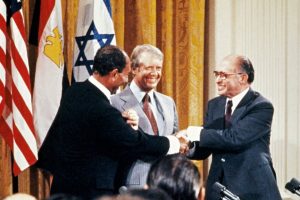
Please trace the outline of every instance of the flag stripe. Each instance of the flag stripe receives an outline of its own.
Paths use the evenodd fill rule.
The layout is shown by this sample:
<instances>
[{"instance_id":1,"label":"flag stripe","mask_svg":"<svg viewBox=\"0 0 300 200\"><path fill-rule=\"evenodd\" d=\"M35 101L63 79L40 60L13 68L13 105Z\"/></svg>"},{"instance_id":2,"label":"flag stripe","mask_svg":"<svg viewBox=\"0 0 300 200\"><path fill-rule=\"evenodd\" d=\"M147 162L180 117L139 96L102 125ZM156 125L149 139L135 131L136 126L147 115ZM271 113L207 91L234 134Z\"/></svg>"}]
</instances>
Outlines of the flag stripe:
<instances>
[{"instance_id":1,"label":"flag stripe","mask_svg":"<svg viewBox=\"0 0 300 200\"><path fill-rule=\"evenodd\" d=\"M3 1L1 0L0 3L0 117L1 115L5 104L5 76L6 58L6 7Z\"/></svg>"},{"instance_id":2,"label":"flag stripe","mask_svg":"<svg viewBox=\"0 0 300 200\"><path fill-rule=\"evenodd\" d=\"M14 160L13 171L14 174L18 174L22 171L21 170L16 162Z\"/></svg>"},{"instance_id":3,"label":"flag stripe","mask_svg":"<svg viewBox=\"0 0 300 200\"><path fill-rule=\"evenodd\" d=\"M5 119L2 117L0 117L0 128L1 134L4 139L11 149L13 148L13 136L11 132L12 131L10 127L8 126L8 122L6 121L12 121L12 115L10 114L7 119Z\"/></svg>"},{"instance_id":4,"label":"flag stripe","mask_svg":"<svg viewBox=\"0 0 300 200\"><path fill-rule=\"evenodd\" d=\"M22 103L25 103L21 105L26 107L28 110L28 112L27 113L27 109L25 114L28 113L28 115L26 116L29 116L29 112L31 116L32 114L31 109L32 111L31 96L31 92L30 90L27 86L27 84L29 84L29 86L30 88L30 83L27 83L24 82L24 78L25 79L30 76L29 75L28 73L22 74L17 70L18 63L15 64L13 60L12 62L12 71L13 77L12 75L13 82L12 93L13 99L22 99Z\"/></svg>"},{"instance_id":5,"label":"flag stripe","mask_svg":"<svg viewBox=\"0 0 300 200\"><path fill-rule=\"evenodd\" d=\"M5 19L1 14L0 17L0 31L1 29L0 34L1 32L0 39L0 44L1 44L0 46L2 47L6 46L3 44L6 43L6 35L5 37L6 31L6 23Z\"/></svg>"},{"instance_id":6,"label":"flag stripe","mask_svg":"<svg viewBox=\"0 0 300 200\"><path fill-rule=\"evenodd\" d=\"M13 95L13 102L17 109L18 110L14 110L13 108L13 112L15 112L17 111L23 114L19 114L21 115L13 118L16 120L13 121L17 121L16 119L20 119L21 116L23 119L19 121L21 121L25 120L26 124L22 123L23 124L29 127L28 129L29 129L32 135L33 135L34 130L33 127L32 113L31 112L29 109L32 109L27 107L26 103L15 86L14 83L12 87ZM31 137L31 135L28 135L28 137ZM15 101L15 99L17 100L19 101ZM15 113L14 114L15 116Z\"/></svg>"},{"instance_id":7,"label":"flag stripe","mask_svg":"<svg viewBox=\"0 0 300 200\"><path fill-rule=\"evenodd\" d=\"M31 143L27 143L25 138L22 136L26 135L24 133L24 130L22 130L23 133L20 133L19 129L17 128L15 124L14 124L13 128L14 132L15 144L19 147L17 148L14 145L14 151L15 153L15 149L19 149L20 149L21 153L21 154L25 155L25 157L26 161L30 164L33 164L36 160L36 154L34 154L31 146L28 145Z\"/></svg>"},{"instance_id":8,"label":"flag stripe","mask_svg":"<svg viewBox=\"0 0 300 200\"><path fill-rule=\"evenodd\" d=\"M55 5L55 0L41 0L41 6L40 8L42 12L40 12L40 21L39 28L38 41L40 41L42 34L44 30L49 19Z\"/></svg>"},{"instance_id":9,"label":"flag stripe","mask_svg":"<svg viewBox=\"0 0 300 200\"><path fill-rule=\"evenodd\" d=\"M16 45L15 43L11 43L11 56L14 64L14 68L13 66L12 70L16 69L20 74L22 76L19 76L19 74L15 76L13 75L13 79L17 81L18 84L20 80L19 81L16 79L21 78L22 78L24 82L24 85L20 84L18 85L22 86L26 86L26 88L19 88L21 89L25 89L29 91L30 91L30 78L28 68L28 63L26 63L26 60L25 60L20 56L23 55L27 55L27 53L25 50L24 54L21 52L17 51L19 50L19 46L17 44L18 48L17 50ZM28 99L28 94L27 97L26 99ZM13 72L11 73L13 74Z\"/></svg>"},{"instance_id":10,"label":"flag stripe","mask_svg":"<svg viewBox=\"0 0 300 200\"><path fill-rule=\"evenodd\" d=\"M3 80L2 77L5 77L5 68L6 62L5 64L6 58L6 54L2 48L0 48L0 71L1 75L0 73L1 80Z\"/></svg>"},{"instance_id":11,"label":"flag stripe","mask_svg":"<svg viewBox=\"0 0 300 200\"><path fill-rule=\"evenodd\" d=\"M26 39L26 35L25 28L23 20L23 16L21 12L17 12L12 15L12 16L10 24L11 25L11 29L12 31L17 30L19 31L12 33L12 36L16 36L18 37L13 38L14 42L18 44L20 44L24 43L25 46L26 42L25 44ZM20 40L23 39L23 41L21 42L16 42L16 40ZM14 35L16 34L20 34L20 36L18 35ZM15 26L17 27L12 27ZM26 47L25 50L27 49Z\"/></svg>"}]
</instances>

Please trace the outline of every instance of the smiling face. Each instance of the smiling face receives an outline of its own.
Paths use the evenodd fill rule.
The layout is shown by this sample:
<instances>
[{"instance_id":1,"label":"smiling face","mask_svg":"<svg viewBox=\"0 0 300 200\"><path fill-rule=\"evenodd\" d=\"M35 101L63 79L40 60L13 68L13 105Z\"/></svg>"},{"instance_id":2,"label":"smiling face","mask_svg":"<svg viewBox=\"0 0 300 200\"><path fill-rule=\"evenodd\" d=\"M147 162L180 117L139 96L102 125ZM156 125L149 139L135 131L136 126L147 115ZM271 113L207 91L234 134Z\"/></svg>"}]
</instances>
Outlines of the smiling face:
<instances>
[{"instance_id":1,"label":"smiling face","mask_svg":"<svg viewBox=\"0 0 300 200\"><path fill-rule=\"evenodd\" d=\"M140 58L143 62L138 65L132 72L134 75L134 80L137 85L144 91L147 92L155 88L159 82L161 78L162 72L162 67L163 61L159 59L147 52L143 52L145 53L142 53L141 58Z\"/></svg>"},{"instance_id":2,"label":"smiling face","mask_svg":"<svg viewBox=\"0 0 300 200\"><path fill-rule=\"evenodd\" d=\"M216 68L215 74L216 78L216 83L218 94L224 96L231 98L237 95L243 91L243 90L249 86L248 81L247 83L248 76L241 68L241 61L240 61L238 56L229 56L225 58L224 58L220 66Z\"/></svg>"}]
</instances>

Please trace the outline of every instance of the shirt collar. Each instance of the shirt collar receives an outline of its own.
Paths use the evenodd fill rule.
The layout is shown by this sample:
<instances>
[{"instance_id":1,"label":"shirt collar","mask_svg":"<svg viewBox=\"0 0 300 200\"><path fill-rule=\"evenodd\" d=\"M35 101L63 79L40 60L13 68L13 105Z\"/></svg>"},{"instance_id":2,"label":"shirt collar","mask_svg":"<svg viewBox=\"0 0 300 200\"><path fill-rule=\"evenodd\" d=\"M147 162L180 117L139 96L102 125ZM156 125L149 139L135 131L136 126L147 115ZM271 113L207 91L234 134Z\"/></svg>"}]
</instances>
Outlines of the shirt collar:
<instances>
[{"instance_id":1,"label":"shirt collar","mask_svg":"<svg viewBox=\"0 0 300 200\"><path fill-rule=\"evenodd\" d=\"M250 89L249 87L247 88L237 95L231 98L232 99L227 98L226 103L227 106L227 102L230 100L232 100L232 114L233 112L237 106L244 97L249 90Z\"/></svg>"},{"instance_id":2,"label":"shirt collar","mask_svg":"<svg viewBox=\"0 0 300 200\"><path fill-rule=\"evenodd\" d=\"M142 102L142 100L144 97L146 93L145 91L141 90L137 84L136 84L134 80L130 83L130 86L129 86L131 90L135 96L138 101L138 102ZM153 102L154 102L154 90L152 90L148 92L149 98L150 96L150 101Z\"/></svg>"},{"instance_id":3,"label":"shirt collar","mask_svg":"<svg viewBox=\"0 0 300 200\"><path fill-rule=\"evenodd\" d=\"M104 93L104 94L108 99L110 102L111 93L105 86L98 81L92 76L90 76L88 80L102 92Z\"/></svg>"}]
</instances>

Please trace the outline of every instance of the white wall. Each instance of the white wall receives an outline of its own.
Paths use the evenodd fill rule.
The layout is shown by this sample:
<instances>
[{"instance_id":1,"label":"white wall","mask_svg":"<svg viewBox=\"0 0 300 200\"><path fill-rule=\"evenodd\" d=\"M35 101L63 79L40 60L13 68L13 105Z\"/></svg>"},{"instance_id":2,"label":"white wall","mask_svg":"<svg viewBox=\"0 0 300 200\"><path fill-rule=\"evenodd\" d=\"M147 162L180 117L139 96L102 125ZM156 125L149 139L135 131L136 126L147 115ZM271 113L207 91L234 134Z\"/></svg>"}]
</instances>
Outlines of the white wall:
<instances>
[{"instance_id":1,"label":"white wall","mask_svg":"<svg viewBox=\"0 0 300 200\"><path fill-rule=\"evenodd\" d=\"M219 63L224 56L233 53L243 54L249 57L254 66L255 72L255 79L252 88L260 92L272 102L275 108L272 128L271 141L271 150L275 169L277 173L278 184L282 193L283 197L290 196L297 199L287 191L284 188L285 183L293 177L300 179L300 81L300 0L207 0L208 8L208 38L208 52L209 90L209 98L216 97L214 79L211 74L215 65Z\"/></svg>"}]
</instances>

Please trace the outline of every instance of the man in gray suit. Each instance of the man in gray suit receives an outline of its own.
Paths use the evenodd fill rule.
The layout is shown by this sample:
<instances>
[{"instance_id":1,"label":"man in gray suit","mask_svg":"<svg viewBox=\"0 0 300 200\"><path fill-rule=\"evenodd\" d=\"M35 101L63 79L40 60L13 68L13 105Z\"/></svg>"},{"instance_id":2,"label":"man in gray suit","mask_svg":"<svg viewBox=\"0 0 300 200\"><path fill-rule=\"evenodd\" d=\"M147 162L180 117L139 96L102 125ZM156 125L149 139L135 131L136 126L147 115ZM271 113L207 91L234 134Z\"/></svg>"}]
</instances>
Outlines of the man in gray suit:
<instances>
[{"instance_id":1,"label":"man in gray suit","mask_svg":"<svg viewBox=\"0 0 300 200\"><path fill-rule=\"evenodd\" d=\"M155 89L160 80L162 75L163 53L157 48L149 44L142 45L139 45L135 47L131 55L133 80L122 92L116 95L112 96L111 100L113 106L122 112L133 109L139 115L139 126L143 131L152 135L156 135L163 136L172 134L178 131L178 119L176 107L173 99L170 97L156 91ZM137 160L131 167L126 179L126 186L130 188L142 187L146 184L146 180L151 163L145 160ZM151 107L150 111L145 110L147 107ZM148 98L146 103L146 99Z\"/></svg>"}]
</instances>

